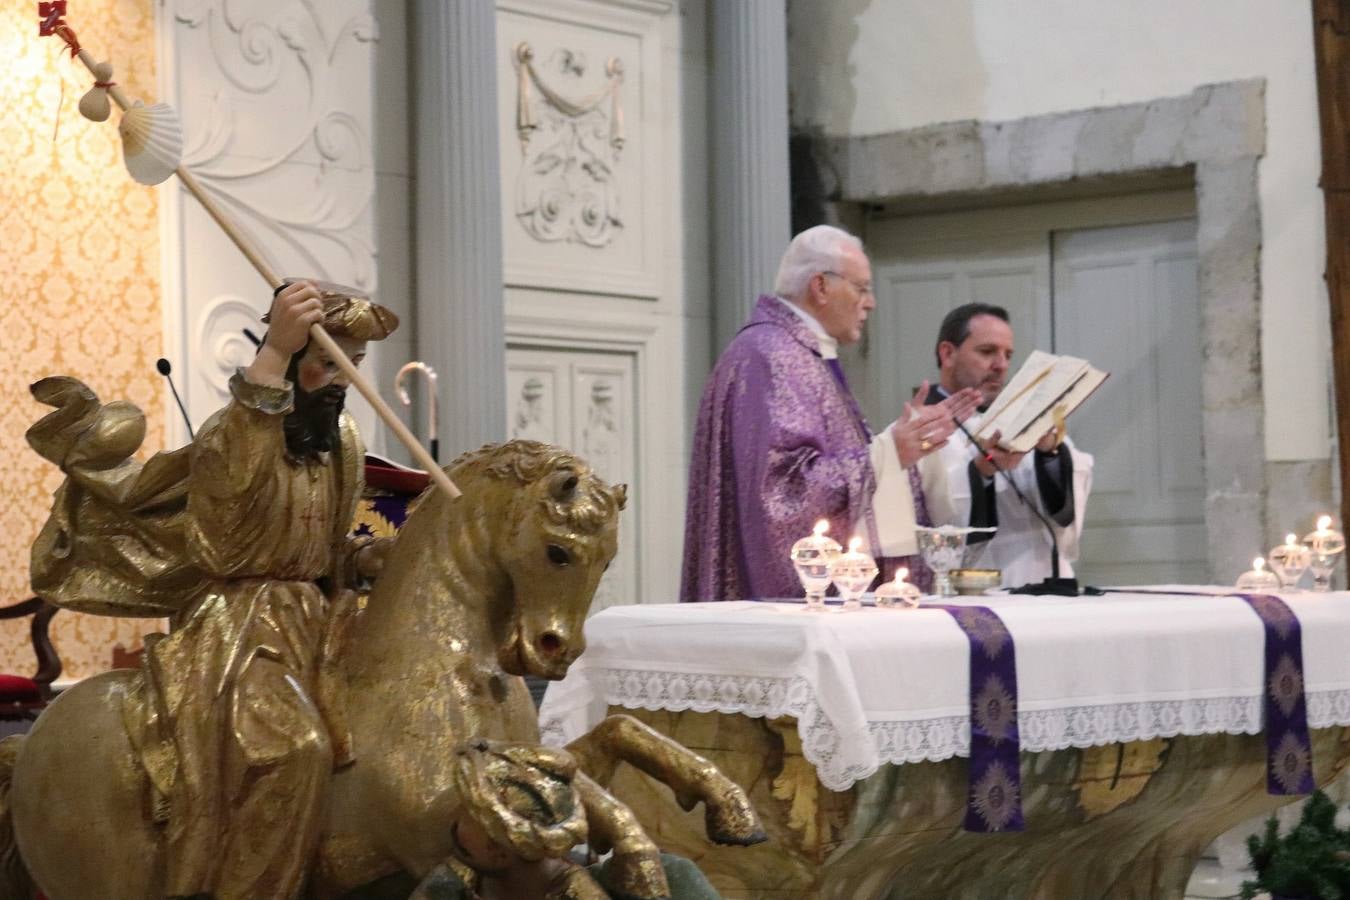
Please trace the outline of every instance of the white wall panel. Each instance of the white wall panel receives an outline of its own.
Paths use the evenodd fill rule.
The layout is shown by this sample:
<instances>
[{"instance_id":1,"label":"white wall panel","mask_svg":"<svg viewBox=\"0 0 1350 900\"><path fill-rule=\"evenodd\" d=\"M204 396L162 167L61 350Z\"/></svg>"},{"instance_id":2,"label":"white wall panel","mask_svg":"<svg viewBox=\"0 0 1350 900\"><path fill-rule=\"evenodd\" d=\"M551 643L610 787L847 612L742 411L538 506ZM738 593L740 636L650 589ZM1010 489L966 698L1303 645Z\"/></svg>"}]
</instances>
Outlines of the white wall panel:
<instances>
[{"instance_id":1,"label":"white wall panel","mask_svg":"<svg viewBox=\"0 0 1350 900\"><path fill-rule=\"evenodd\" d=\"M374 51L378 33L369 0L328 0L321 5L292 0L179 0L167 2L159 26L165 99L177 107L184 125L184 163L237 222L279 274L318 277L373 291L378 287L372 204L374 173L372 139ZM269 287L176 181L169 181L164 205L167 343L192 420L198 424L226 401L225 382L233 367L252 358L252 348L240 331L247 325L260 337L265 328L258 320L269 304ZM370 443L383 445L370 408L353 391L348 402ZM380 349L372 344L367 370Z\"/></svg>"},{"instance_id":2,"label":"white wall panel","mask_svg":"<svg viewBox=\"0 0 1350 900\"><path fill-rule=\"evenodd\" d=\"M687 18L670 3L647 0L501 0L497 6L499 111L508 386L507 410L511 433L544 435L585 457L608 480L629 483L629 505L622 518L620 554L600 588L594 609L617 603L673 601L679 585L686 475L686 279L706 248L686 245L685 235L701 229L684 218L700 211L686 199L684 150L706 141L706 123L687 114L681 102L683 73L706 59L704 44L687 42ZM521 81L521 44L529 45L534 72ZM705 348L707 337L693 336L690 343ZM620 68L617 93L606 93ZM533 124L521 141L521 124ZM546 217L541 202L554 203Z\"/></svg>"}]
</instances>

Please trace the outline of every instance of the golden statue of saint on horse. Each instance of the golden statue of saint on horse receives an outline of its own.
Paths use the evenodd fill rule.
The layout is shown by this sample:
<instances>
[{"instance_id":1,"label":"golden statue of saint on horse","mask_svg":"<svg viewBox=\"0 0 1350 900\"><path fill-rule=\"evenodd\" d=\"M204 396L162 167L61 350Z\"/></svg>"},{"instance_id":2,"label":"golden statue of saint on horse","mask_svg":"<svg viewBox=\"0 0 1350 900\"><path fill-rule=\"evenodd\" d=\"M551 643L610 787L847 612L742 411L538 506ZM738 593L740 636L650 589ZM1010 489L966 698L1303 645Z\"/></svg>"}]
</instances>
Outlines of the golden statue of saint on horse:
<instances>
[{"instance_id":1,"label":"golden statue of saint on horse","mask_svg":"<svg viewBox=\"0 0 1350 900\"><path fill-rule=\"evenodd\" d=\"M395 539L352 538L347 532L362 485L360 438L342 408L346 377L308 330L319 323L353 362L398 325L394 315L353 290L301 280L279 288L259 357L230 381L231 399L187 447L137 462L145 419L130 403L103 403L75 378L44 378L32 392L56 410L30 428L29 443L68 475L33 553L36 592L57 605L103 614L168 616L169 634L149 637L143 669L111 672L75 684L50 705L27 736L0 741L0 896L59 900L160 898L605 897L715 896L691 865L661 855L632 814L603 787L621 760L669 785L683 804L705 803L708 837L723 843L753 844L764 835L743 791L700 757L625 716L612 717L565 749L543 748L524 675L560 679L584 649L583 624L592 596L617 547L617 524L627 490L604 483L577 457L555 447L519 440L466 454L445 469L463 495L428 488ZM610 857L591 874L568 857L581 842Z\"/></svg>"}]
</instances>

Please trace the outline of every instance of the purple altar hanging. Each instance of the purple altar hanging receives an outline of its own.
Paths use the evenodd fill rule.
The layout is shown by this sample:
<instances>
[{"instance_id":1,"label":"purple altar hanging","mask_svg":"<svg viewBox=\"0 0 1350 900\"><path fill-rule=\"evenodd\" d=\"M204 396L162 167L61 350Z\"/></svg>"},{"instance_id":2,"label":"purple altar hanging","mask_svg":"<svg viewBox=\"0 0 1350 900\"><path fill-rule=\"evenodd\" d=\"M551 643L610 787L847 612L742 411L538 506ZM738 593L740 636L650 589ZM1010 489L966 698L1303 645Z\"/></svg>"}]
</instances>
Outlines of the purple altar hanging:
<instances>
[{"instance_id":1,"label":"purple altar hanging","mask_svg":"<svg viewBox=\"0 0 1350 900\"><path fill-rule=\"evenodd\" d=\"M1267 748L1267 792L1276 796L1309 794L1316 788L1312 775L1311 742L1307 717L1301 634L1301 624L1296 615L1282 599L1273 595L1240 593L1217 595L1206 592L1179 592L1132 589L1130 593L1176 593L1197 596L1235 596L1245 601L1261 621L1264 629L1263 702L1264 730Z\"/></svg>"},{"instance_id":2,"label":"purple altar hanging","mask_svg":"<svg viewBox=\"0 0 1350 900\"><path fill-rule=\"evenodd\" d=\"M1014 645L1011 635L997 614L987 607L938 605L934 607L948 612L967 637L970 645L970 741L968 803L963 829L981 833L1024 830L1020 788L1020 740L1017 717L1017 682Z\"/></svg>"},{"instance_id":3,"label":"purple altar hanging","mask_svg":"<svg viewBox=\"0 0 1350 900\"><path fill-rule=\"evenodd\" d=\"M1260 618L1265 630L1263 686L1264 728L1267 750L1267 791L1273 795L1298 795L1311 793L1315 787L1312 772L1311 744L1307 716L1300 621L1290 607L1276 596L1260 594L1238 594Z\"/></svg>"}]
</instances>

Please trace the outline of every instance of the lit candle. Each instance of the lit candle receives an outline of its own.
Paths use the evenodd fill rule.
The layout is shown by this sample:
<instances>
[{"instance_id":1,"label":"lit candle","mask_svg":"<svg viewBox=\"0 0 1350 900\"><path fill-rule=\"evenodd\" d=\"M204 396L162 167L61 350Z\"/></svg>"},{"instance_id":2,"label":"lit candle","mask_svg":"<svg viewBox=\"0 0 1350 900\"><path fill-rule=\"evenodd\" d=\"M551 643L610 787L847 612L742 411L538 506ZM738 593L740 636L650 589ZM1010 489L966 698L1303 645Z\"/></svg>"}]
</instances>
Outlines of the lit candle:
<instances>
[{"instance_id":1,"label":"lit candle","mask_svg":"<svg viewBox=\"0 0 1350 900\"><path fill-rule=\"evenodd\" d=\"M805 592L808 611L824 610L824 595L831 582L831 565L841 552L841 546L826 534L829 528L829 520L821 519L814 524L812 534L797 541L790 550L790 557Z\"/></svg>"},{"instance_id":2,"label":"lit candle","mask_svg":"<svg viewBox=\"0 0 1350 900\"><path fill-rule=\"evenodd\" d=\"M871 556L861 551L862 537L855 536L850 539L848 552L838 557L831 566L831 578L839 594L844 600L844 609L851 611L861 608L860 597L871 584L878 571L877 565Z\"/></svg>"},{"instance_id":3,"label":"lit candle","mask_svg":"<svg viewBox=\"0 0 1350 900\"><path fill-rule=\"evenodd\" d=\"M1291 591L1298 590L1298 582L1310 564L1311 551L1299 541L1294 533L1288 533L1283 545L1272 548L1268 555L1269 562L1272 569L1278 576L1284 589Z\"/></svg>"},{"instance_id":4,"label":"lit candle","mask_svg":"<svg viewBox=\"0 0 1350 900\"><path fill-rule=\"evenodd\" d=\"M1258 556L1253 561L1253 567L1251 571L1244 573L1237 579L1236 586L1239 590L1256 590L1263 591L1278 590L1281 586L1280 581L1274 573L1265 569L1265 560Z\"/></svg>"},{"instance_id":5,"label":"lit candle","mask_svg":"<svg viewBox=\"0 0 1350 900\"><path fill-rule=\"evenodd\" d=\"M919 605L921 593L916 586L905 581L910 571L905 567L899 567L896 571L894 579L879 586L875 592L877 607L890 608L898 606L902 608L913 608Z\"/></svg>"},{"instance_id":6,"label":"lit candle","mask_svg":"<svg viewBox=\"0 0 1350 900\"><path fill-rule=\"evenodd\" d=\"M1330 578L1339 557L1345 548L1345 539L1343 535L1331 527L1332 517L1324 514L1317 519L1317 530L1304 537L1311 550L1309 567L1314 574L1314 591L1330 591Z\"/></svg>"}]
</instances>

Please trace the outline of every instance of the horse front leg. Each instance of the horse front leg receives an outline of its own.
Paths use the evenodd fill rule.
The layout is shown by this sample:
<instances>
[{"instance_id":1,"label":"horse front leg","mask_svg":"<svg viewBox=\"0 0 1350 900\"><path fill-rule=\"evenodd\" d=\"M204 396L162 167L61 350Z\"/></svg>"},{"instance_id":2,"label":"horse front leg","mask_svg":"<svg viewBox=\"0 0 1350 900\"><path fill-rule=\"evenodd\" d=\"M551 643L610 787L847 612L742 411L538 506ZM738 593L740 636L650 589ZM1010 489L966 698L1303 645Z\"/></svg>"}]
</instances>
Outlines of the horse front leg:
<instances>
[{"instance_id":1,"label":"horse front leg","mask_svg":"<svg viewBox=\"0 0 1350 900\"><path fill-rule=\"evenodd\" d=\"M766 836L758 818L743 789L721 773L711 762L630 716L612 714L593 729L567 746L567 750L575 757L581 770L602 785L607 785L619 762L626 762L672 789L680 806L687 811L701 801L705 803L705 827L709 839L720 844L749 845L765 840Z\"/></svg>"},{"instance_id":2,"label":"horse front leg","mask_svg":"<svg viewBox=\"0 0 1350 900\"><path fill-rule=\"evenodd\" d=\"M633 812L584 773L578 773L573 783L578 798L585 809L588 827L588 846L600 855L613 849L614 854L609 864L611 885L625 896L647 900L669 900L670 891L658 848L646 834Z\"/></svg>"}]
</instances>

